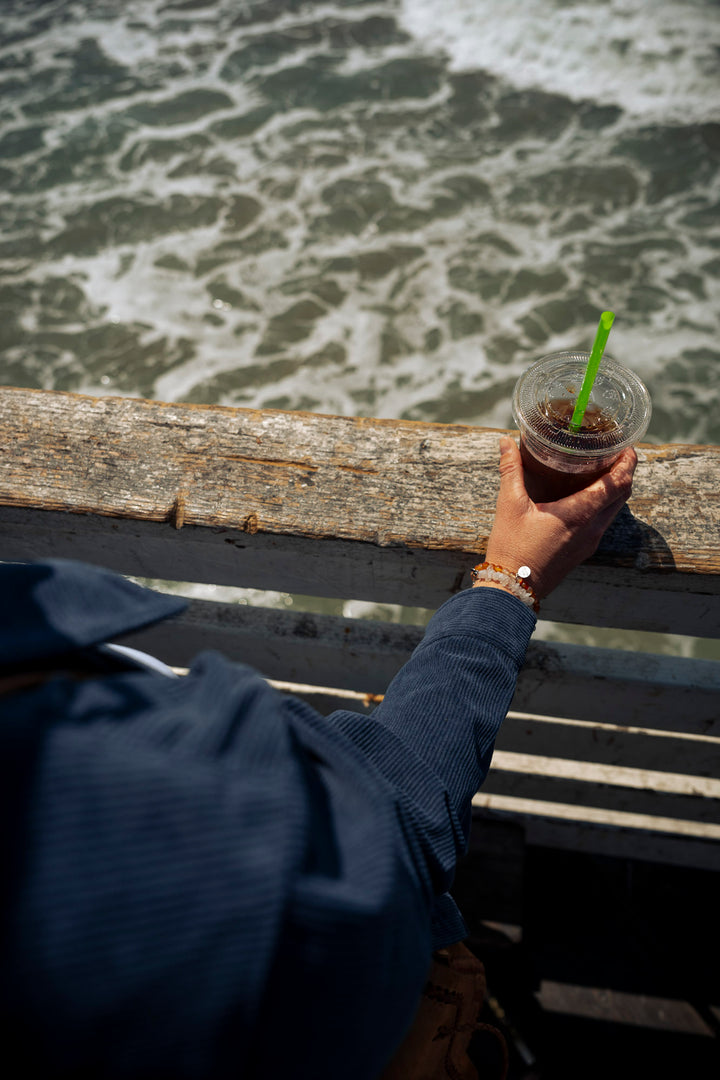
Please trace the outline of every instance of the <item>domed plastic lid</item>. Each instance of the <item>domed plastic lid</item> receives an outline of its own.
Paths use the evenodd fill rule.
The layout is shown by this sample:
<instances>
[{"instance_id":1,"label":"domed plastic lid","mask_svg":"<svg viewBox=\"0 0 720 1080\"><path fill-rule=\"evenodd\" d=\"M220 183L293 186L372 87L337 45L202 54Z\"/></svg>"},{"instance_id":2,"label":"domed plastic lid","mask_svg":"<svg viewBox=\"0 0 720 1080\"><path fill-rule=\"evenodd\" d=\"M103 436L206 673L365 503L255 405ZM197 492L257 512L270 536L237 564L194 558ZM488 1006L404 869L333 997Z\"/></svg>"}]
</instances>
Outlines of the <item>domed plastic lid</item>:
<instances>
[{"instance_id":1,"label":"domed plastic lid","mask_svg":"<svg viewBox=\"0 0 720 1080\"><path fill-rule=\"evenodd\" d=\"M520 430L536 442L549 448L560 448L567 453L599 458L611 451L618 453L641 439L648 427L651 415L651 403L647 389L634 373L606 355L602 361L593 388L581 430L577 433L569 431L569 423L577 396L580 390L589 355L581 352L561 352L546 356L530 367L517 382L513 397L513 416Z\"/></svg>"}]
</instances>

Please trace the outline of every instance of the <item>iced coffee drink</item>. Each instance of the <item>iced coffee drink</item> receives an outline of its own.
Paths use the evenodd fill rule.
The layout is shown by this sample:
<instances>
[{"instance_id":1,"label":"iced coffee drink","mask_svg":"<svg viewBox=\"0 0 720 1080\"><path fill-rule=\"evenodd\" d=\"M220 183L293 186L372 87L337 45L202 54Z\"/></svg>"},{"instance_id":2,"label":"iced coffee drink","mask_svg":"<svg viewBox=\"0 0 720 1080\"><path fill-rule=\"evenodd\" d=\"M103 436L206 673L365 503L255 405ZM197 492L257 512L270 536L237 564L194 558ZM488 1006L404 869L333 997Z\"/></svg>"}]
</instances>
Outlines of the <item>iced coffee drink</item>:
<instances>
[{"instance_id":1,"label":"iced coffee drink","mask_svg":"<svg viewBox=\"0 0 720 1080\"><path fill-rule=\"evenodd\" d=\"M579 431L572 430L571 420L588 361L588 354L581 352L559 352L543 357L528 369L518 381L513 394L513 416L521 434L521 451L526 471L541 479L544 498L559 498L584 486L609 469L625 448L639 441L646 432L651 417L651 404L647 389L634 373L608 356L604 356Z\"/></svg>"}]
</instances>

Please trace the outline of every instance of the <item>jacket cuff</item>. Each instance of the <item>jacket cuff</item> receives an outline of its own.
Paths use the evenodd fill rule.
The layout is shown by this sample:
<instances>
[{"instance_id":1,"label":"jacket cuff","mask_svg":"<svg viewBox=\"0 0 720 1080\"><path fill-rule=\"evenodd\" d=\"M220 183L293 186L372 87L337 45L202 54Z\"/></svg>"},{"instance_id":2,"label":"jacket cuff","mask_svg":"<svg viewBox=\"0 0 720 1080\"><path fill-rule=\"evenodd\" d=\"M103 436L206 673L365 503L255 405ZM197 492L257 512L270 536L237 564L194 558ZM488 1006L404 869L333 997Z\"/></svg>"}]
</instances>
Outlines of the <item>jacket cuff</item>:
<instances>
[{"instance_id":1,"label":"jacket cuff","mask_svg":"<svg viewBox=\"0 0 720 1080\"><path fill-rule=\"evenodd\" d=\"M441 605L429 622L420 648L440 638L466 634L482 640L503 652L519 667L523 664L526 650L538 619L531 609L509 593L499 589L470 587L455 595Z\"/></svg>"}]
</instances>

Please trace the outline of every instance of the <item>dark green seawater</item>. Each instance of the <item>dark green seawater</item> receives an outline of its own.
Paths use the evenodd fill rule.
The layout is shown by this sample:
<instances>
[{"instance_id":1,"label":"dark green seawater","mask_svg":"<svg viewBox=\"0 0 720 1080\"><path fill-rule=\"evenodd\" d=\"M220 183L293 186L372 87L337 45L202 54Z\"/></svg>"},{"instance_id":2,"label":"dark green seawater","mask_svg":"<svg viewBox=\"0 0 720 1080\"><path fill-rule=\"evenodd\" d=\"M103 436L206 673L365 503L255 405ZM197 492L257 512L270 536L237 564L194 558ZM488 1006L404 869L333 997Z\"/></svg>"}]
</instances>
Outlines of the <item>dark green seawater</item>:
<instances>
[{"instance_id":1,"label":"dark green seawater","mask_svg":"<svg viewBox=\"0 0 720 1080\"><path fill-rule=\"evenodd\" d=\"M521 370L544 352L590 345L600 310L611 308L617 316L608 351L644 378L654 402L649 441L720 442L720 6L711 0L586 0L444 0L328 0L0 0L0 380L6 384L210 403L510 426L510 392Z\"/></svg>"}]
</instances>

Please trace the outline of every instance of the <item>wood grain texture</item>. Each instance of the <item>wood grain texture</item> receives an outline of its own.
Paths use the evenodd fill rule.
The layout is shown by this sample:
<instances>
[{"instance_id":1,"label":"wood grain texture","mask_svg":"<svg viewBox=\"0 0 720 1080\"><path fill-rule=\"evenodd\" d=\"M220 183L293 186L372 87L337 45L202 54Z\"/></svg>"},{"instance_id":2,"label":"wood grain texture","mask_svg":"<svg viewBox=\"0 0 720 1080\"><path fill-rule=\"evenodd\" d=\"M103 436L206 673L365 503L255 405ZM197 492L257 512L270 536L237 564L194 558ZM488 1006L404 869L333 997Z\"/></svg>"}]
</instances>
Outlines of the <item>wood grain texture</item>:
<instances>
[{"instance_id":1,"label":"wood grain texture","mask_svg":"<svg viewBox=\"0 0 720 1080\"><path fill-rule=\"evenodd\" d=\"M475 551L483 546L491 525L496 487L497 432L465 427L163 403L121 398L95 398L46 391L6 389L0 392L0 415L6 434L0 497L3 503L176 523L182 506L182 525L231 526L246 532L357 540L374 544Z\"/></svg>"},{"instance_id":2,"label":"wood grain texture","mask_svg":"<svg viewBox=\"0 0 720 1080\"><path fill-rule=\"evenodd\" d=\"M4 433L0 462L0 558L28 558L47 553L46 544L65 535L67 550L55 547L56 554L80 553L97 540L104 551L96 560L130 573L395 602L432 607L468 583L468 567L483 554L493 519L497 487L498 431L465 426L238 409L6 388L0 390L0 412ZM712 635L720 631L717 597L720 592L720 447L674 445L642 448L633 499L606 535L596 557L552 596L544 609L546 618ZM676 624L689 601L689 626ZM676 603L669 616L662 599ZM578 603L578 584L582 584L582 609Z\"/></svg>"}]
</instances>

